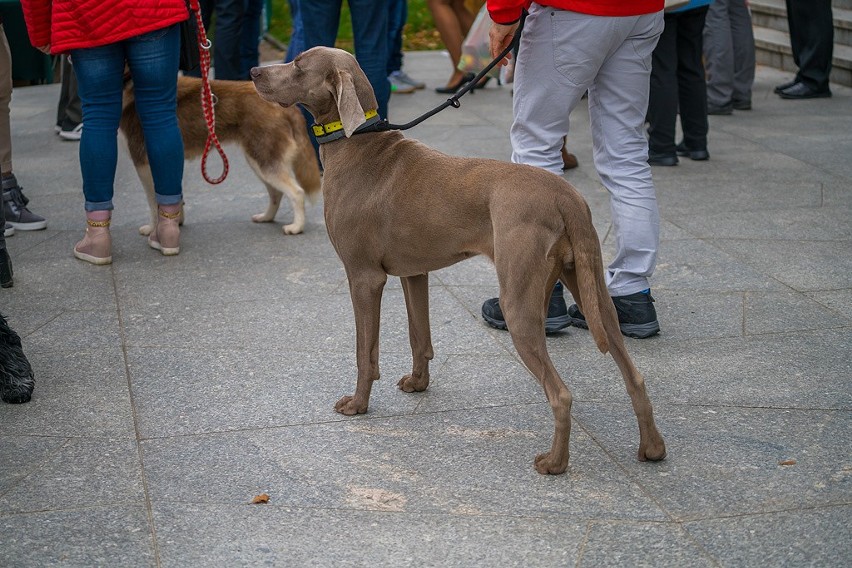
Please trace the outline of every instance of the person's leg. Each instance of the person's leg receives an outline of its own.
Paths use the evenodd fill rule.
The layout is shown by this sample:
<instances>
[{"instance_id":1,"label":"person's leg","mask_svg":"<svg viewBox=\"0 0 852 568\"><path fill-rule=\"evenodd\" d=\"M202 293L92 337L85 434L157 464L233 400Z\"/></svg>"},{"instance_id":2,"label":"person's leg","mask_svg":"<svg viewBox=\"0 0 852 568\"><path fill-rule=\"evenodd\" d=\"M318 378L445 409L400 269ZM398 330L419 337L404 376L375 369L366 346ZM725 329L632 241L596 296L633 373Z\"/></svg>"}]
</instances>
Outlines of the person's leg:
<instances>
[{"instance_id":1,"label":"person's leg","mask_svg":"<svg viewBox=\"0 0 852 568\"><path fill-rule=\"evenodd\" d=\"M407 0L388 0L388 54L387 75L391 75L394 71L400 71L402 67L402 33L407 17Z\"/></svg>"},{"instance_id":2,"label":"person's leg","mask_svg":"<svg viewBox=\"0 0 852 568\"><path fill-rule=\"evenodd\" d=\"M388 118L388 103L390 96L390 85L387 74L388 46L388 13L387 0L349 0L354 39L356 59L365 73L373 88L378 102L378 113L384 118Z\"/></svg>"},{"instance_id":3,"label":"person's leg","mask_svg":"<svg viewBox=\"0 0 852 568\"><path fill-rule=\"evenodd\" d=\"M77 76L79 94L82 104L85 127L80 143L80 160L87 224L85 237L74 246L74 255L79 259L98 265L111 264L111 241L109 231L118 149L117 135L122 107L123 76L125 64L124 50L120 42L98 47L72 50L71 55Z\"/></svg>"},{"instance_id":4,"label":"person's leg","mask_svg":"<svg viewBox=\"0 0 852 568\"><path fill-rule=\"evenodd\" d=\"M733 91L734 53L732 34L732 25L729 12L730 4L744 0L714 0L710 5L706 17L706 22L703 32L704 55L707 75L707 105L715 115L730 111Z\"/></svg>"},{"instance_id":5,"label":"person's leg","mask_svg":"<svg viewBox=\"0 0 852 568\"><path fill-rule=\"evenodd\" d=\"M300 53L306 49L305 46L304 34L301 15L301 0L288 0L290 10L292 25L291 35L284 61L286 63L291 61Z\"/></svg>"},{"instance_id":6,"label":"person's leg","mask_svg":"<svg viewBox=\"0 0 852 568\"><path fill-rule=\"evenodd\" d=\"M752 89L755 77L755 68L756 64L755 45L751 15L745 0L731 0L729 9L733 47L733 59L734 67L733 71L732 98L735 108L743 111L751 108Z\"/></svg>"},{"instance_id":7,"label":"person's leg","mask_svg":"<svg viewBox=\"0 0 852 568\"><path fill-rule=\"evenodd\" d=\"M10 116L10 105L13 88L11 53L4 29L0 22L0 171L7 172L12 172L12 150Z\"/></svg>"},{"instance_id":8,"label":"person's leg","mask_svg":"<svg viewBox=\"0 0 852 568\"><path fill-rule=\"evenodd\" d=\"M702 61L702 36L705 25L706 6L682 12L678 17L677 36L677 82L678 102L684 145L688 150L706 150L708 129L707 110L707 89L705 81L705 73Z\"/></svg>"},{"instance_id":9,"label":"person's leg","mask_svg":"<svg viewBox=\"0 0 852 568\"><path fill-rule=\"evenodd\" d=\"M449 53L453 71L447 83L447 88L458 85L464 74L457 69L461 56L461 47L467 32L463 28L454 5L458 0L428 0L428 6L433 17L434 22L443 43Z\"/></svg>"},{"instance_id":10,"label":"person's leg","mask_svg":"<svg viewBox=\"0 0 852 568\"><path fill-rule=\"evenodd\" d=\"M678 83L677 79L678 65L678 33L680 17L676 14L667 14L665 18L665 27L652 54L652 70L650 76L649 104L647 114L649 143L649 160L652 165L677 165L675 134L678 105Z\"/></svg>"},{"instance_id":11,"label":"person's leg","mask_svg":"<svg viewBox=\"0 0 852 568\"><path fill-rule=\"evenodd\" d=\"M125 60L122 44L109 44L98 47L72 50L71 55L74 62L78 83L78 93L82 101L83 117L86 127L80 143L80 163L86 211L108 211L113 209L112 201L118 150L117 134L122 106L123 77Z\"/></svg>"},{"instance_id":12,"label":"person's leg","mask_svg":"<svg viewBox=\"0 0 852 568\"><path fill-rule=\"evenodd\" d=\"M790 26L791 43L799 70L797 78L811 89L817 91L825 91L829 89L829 78L833 49L833 25L831 0L788 0L788 19Z\"/></svg>"},{"instance_id":13,"label":"person's leg","mask_svg":"<svg viewBox=\"0 0 852 568\"><path fill-rule=\"evenodd\" d=\"M263 6L264 0L244 0L245 4L245 9L241 33L240 49L241 73L244 79L248 80L250 69L259 65L260 54L259 51L259 45L261 33L261 19L263 12Z\"/></svg>"},{"instance_id":14,"label":"person's leg","mask_svg":"<svg viewBox=\"0 0 852 568\"><path fill-rule=\"evenodd\" d=\"M182 181L184 165L184 148L175 110L177 103L177 75L180 39L178 25L125 40L127 60L133 80L136 107L142 126L155 189L157 203L163 205L181 204L182 198Z\"/></svg>"},{"instance_id":15,"label":"person's leg","mask_svg":"<svg viewBox=\"0 0 852 568\"><path fill-rule=\"evenodd\" d=\"M647 161L648 147L643 129L649 94L649 79L652 53L663 28L663 14L655 13L632 18L615 18L614 38L624 37L617 33L626 30L626 38L609 54L589 90L589 105L595 165L603 184L610 193L612 218L616 247L616 256L606 270L607 285L612 297L629 295L649 289L648 278L653 274L656 263L659 240L659 216L650 167Z\"/></svg>"},{"instance_id":16,"label":"person's leg","mask_svg":"<svg viewBox=\"0 0 852 568\"><path fill-rule=\"evenodd\" d=\"M561 176L563 167L562 150L564 139L568 132L570 112L581 100L603 58L603 52L595 42L594 35L587 37L582 32L588 28L583 25L574 25L564 19L571 13L559 11L559 17L551 18L552 9L533 4L525 21L519 49L516 54L513 102L513 122L510 132L512 148L511 162L536 166ZM555 332L571 325L561 283L557 282L551 294L545 324L545 332ZM483 319L493 327L506 330L505 320L497 297L484 301L482 308ZM588 67L579 61L592 61ZM555 46L559 47L561 56L554 51Z\"/></svg>"},{"instance_id":17,"label":"person's leg","mask_svg":"<svg viewBox=\"0 0 852 568\"><path fill-rule=\"evenodd\" d=\"M573 13L557 11L558 16L550 17L551 10L533 4L525 22L515 66L513 105L513 123L510 130L510 139L512 147L512 162L536 166L561 176L563 163L561 154L564 138L568 133L570 113L579 102L590 85L603 57L593 38L581 32L587 28L580 26L572 26L570 20L564 20ZM572 33L578 34L576 42L572 37ZM558 53L553 50L556 45L560 48Z\"/></svg>"},{"instance_id":18,"label":"person's leg","mask_svg":"<svg viewBox=\"0 0 852 568\"><path fill-rule=\"evenodd\" d=\"M215 70L215 78L222 80L247 80L248 76L243 76L241 67L240 46L242 27L245 8L245 0L216 0L215 9L215 37L213 43L213 63Z\"/></svg>"}]
</instances>

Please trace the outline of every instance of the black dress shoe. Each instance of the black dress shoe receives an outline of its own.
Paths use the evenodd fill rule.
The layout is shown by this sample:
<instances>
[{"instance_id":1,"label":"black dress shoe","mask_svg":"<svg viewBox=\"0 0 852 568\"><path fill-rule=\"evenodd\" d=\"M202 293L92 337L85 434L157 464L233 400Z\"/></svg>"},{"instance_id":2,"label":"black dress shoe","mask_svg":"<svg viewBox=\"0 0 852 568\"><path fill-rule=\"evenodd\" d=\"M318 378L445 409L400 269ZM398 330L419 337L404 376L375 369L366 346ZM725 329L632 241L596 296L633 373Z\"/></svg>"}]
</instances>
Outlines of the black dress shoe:
<instances>
[{"instance_id":1,"label":"black dress shoe","mask_svg":"<svg viewBox=\"0 0 852 568\"><path fill-rule=\"evenodd\" d=\"M799 81L796 79L794 79L790 81L777 86L774 89L774 93L779 94L780 94L781 91L789 88L796 84Z\"/></svg>"},{"instance_id":2,"label":"black dress shoe","mask_svg":"<svg viewBox=\"0 0 852 568\"><path fill-rule=\"evenodd\" d=\"M670 154L649 152L648 163L653 166L676 166L679 161L676 154Z\"/></svg>"},{"instance_id":3,"label":"black dress shoe","mask_svg":"<svg viewBox=\"0 0 852 568\"><path fill-rule=\"evenodd\" d=\"M732 100L732 106L734 110L752 110L752 105L751 100Z\"/></svg>"},{"instance_id":4,"label":"black dress shoe","mask_svg":"<svg viewBox=\"0 0 852 568\"><path fill-rule=\"evenodd\" d=\"M706 149L698 149L692 150L687 147L684 142L682 142L676 146L676 152L678 156L687 156L691 159L695 161L703 161L709 159L709 153Z\"/></svg>"},{"instance_id":5,"label":"black dress shoe","mask_svg":"<svg viewBox=\"0 0 852 568\"><path fill-rule=\"evenodd\" d=\"M466 84L475 78L475 73L468 73L463 76L456 84L443 87L436 88L435 91L442 94L453 94L456 92Z\"/></svg>"},{"instance_id":6,"label":"black dress shoe","mask_svg":"<svg viewBox=\"0 0 852 568\"><path fill-rule=\"evenodd\" d=\"M827 88L820 90L813 89L802 82L799 82L786 89L782 90L778 93L781 98L786 99L802 99L827 98L832 96L831 91Z\"/></svg>"}]
</instances>

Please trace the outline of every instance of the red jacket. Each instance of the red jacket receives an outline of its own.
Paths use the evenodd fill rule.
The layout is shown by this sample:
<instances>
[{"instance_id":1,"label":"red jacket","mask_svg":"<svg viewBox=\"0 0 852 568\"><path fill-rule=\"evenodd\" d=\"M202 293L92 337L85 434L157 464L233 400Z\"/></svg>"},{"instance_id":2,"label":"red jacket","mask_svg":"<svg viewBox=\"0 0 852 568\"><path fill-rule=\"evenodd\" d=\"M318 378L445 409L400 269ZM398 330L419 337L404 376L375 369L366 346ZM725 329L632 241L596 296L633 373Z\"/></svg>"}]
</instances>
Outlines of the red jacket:
<instances>
[{"instance_id":1,"label":"red jacket","mask_svg":"<svg viewBox=\"0 0 852 568\"><path fill-rule=\"evenodd\" d=\"M185 0L21 0L22 7L31 43L36 47L50 44L52 53L63 53L72 49L102 46L169 26L187 19L188 15Z\"/></svg>"},{"instance_id":2,"label":"red jacket","mask_svg":"<svg viewBox=\"0 0 852 568\"><path fill-rule=\"evenodd\" d=\"M664 0L535 0L538 4L564 10L599 16L633 16L661 11L664 7ZM509 24L519 20L523 8L528 8L533 0L487 0L487 7L492 20L497 23Z\"/></svg>"}]
</instances>

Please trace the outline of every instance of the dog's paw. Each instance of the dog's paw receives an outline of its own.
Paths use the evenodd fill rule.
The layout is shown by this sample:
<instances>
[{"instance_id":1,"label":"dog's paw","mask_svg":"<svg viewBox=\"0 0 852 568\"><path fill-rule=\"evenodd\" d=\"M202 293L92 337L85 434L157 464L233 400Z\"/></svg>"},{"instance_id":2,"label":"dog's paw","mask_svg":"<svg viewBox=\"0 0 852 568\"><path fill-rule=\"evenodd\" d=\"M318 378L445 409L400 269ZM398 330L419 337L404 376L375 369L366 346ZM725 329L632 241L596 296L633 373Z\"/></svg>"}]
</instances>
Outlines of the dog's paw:
<instances>
[{"instance_id":1,"label":"dog's paw","mask_svg":"<svg viewBox=\"0 0 852 568\"><path fill-rule=\"evenodd\" d=\"M412 374L406 374L396 385L403 391L408 393L425 391L429 384L429 375L424 375L416 376Z\"/></svg>"},{"instance_id":2,"label":"dog's paw","mask_svg":"<svg viewBox=\"0 0 852 568\"><path fill-rule=\"evenodd\" d=\"M303 226L294 224L286 225L282 227L283 233L290 235L301 234L303 231Z\"/></svg>"},{"instance_id":3,"label":"dog's paw","mask_svg":"<svg viewBox=\"0 0 852 568\"><path fill-rule=\"evenodd\" d=\"M335 405L335 410L340 413L349 416L366 413L368 408L367 404L358 403L353 396L343 396Z\"/></svg>"},{"instance_id":4,"label":"dog's paw","mask_svg":"<svg viewBox=\"0 0 852 568\"><path fill-rule=\"evenodd\" d=\"M139 234L145 236L149 236L153 230L153 229L152 225L148 224L139 227Z\"/></svg>"},{"instance_id":5,"label":"dog's paw","mask_svg":"<svg viewBox=\"0 0 852 568\"><path fill-rule=\"evenodd\" d=\"M252 221L256 223L263 223L272 222L275 218L264 213L259 213L261 214L256 214L251 217Z\"/></svg>"},{"instance_id":6,"label":"dog's paw","mask_svg":"<svg viewBox=\"0 0 852 568\"><path fill-rule=\"evenodd\" d=\"M562 460L552 457L552 452L546 452L535 457L534 466L538 473L545 475L555 475L564 473L567 469L568 465L568 458L567 451L565 456Z\"/></svg>"},{"instance_id":7,"label":"dog's paw","mask_svg":"<svg viewBox=\"0 0 852 568\"><path fill-rule=\"evenodd\" d=\"M640 446L637 457L639 461L659 461L664 460L667 454L665 444L662 438L658 436L656 439L648 443L644 443L640 442Z\"/></svg>"}]
</instances>

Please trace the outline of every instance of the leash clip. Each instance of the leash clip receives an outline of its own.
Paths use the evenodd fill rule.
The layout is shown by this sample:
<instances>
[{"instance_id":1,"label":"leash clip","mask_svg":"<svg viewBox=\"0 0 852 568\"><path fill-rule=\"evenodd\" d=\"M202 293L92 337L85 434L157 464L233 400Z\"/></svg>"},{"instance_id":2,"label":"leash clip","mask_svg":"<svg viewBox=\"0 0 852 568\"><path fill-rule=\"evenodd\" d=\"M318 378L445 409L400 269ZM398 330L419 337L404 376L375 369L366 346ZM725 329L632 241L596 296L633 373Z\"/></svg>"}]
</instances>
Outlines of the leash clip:
<instances>
[{"instance_id":1,"label":"leash clip","mask_svg":"<svg viewBox=\"0 0 852 568\"><path fill-rule=\"evenodd\" d=\"M455 108L460 108L460 100L454 97L453 96L452 98L448 99L448 103Z\"/></svg>"}]
</instances>

